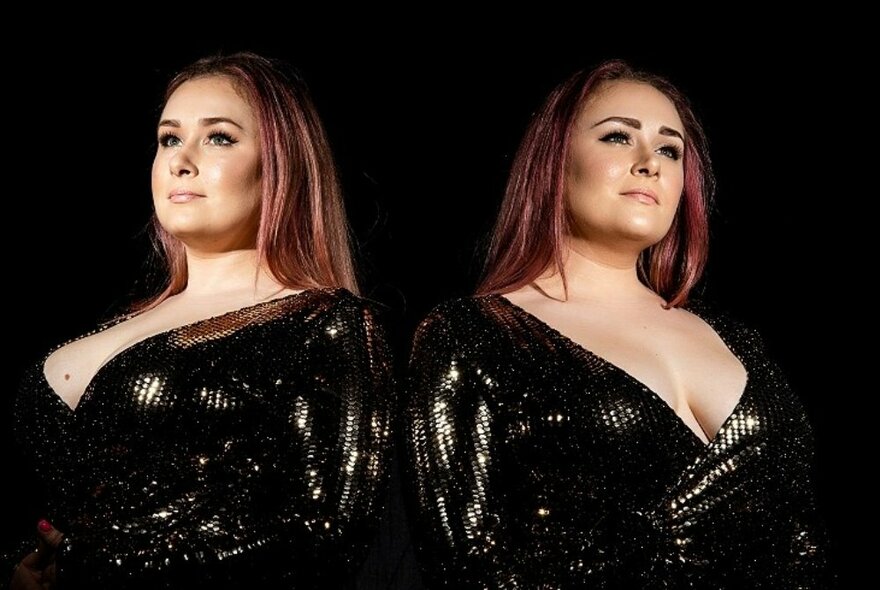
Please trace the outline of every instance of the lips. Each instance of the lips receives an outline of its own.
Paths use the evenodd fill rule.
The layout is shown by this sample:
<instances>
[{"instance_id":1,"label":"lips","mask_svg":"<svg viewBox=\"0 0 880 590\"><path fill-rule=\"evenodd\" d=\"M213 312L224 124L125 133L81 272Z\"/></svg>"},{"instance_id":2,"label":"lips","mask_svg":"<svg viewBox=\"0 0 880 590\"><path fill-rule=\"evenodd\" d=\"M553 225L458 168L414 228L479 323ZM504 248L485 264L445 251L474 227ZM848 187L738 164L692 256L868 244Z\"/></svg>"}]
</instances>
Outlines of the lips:
<instances>
[{"instance_id":1,"label":"lips","mask_svg":"<svg viewBox=\"0 0 880 590\"><path fill-rule=\"evenodd\" d=\"M649 189L634 189L632 190L621 192L622 195L633 198L644 204L659 205L659 200L654 192Z\"/></svg>"},{"instance_id":2,"label":"lips","mask_svg":"<svg viewBox=\"0 0 880 590\"><path fill-rule=\"evenodd\" d=\"M168 198L173 203L187 203L204 197L204 195L185 189L176 189L171 191Z\"/></svg>"}]
</instances>

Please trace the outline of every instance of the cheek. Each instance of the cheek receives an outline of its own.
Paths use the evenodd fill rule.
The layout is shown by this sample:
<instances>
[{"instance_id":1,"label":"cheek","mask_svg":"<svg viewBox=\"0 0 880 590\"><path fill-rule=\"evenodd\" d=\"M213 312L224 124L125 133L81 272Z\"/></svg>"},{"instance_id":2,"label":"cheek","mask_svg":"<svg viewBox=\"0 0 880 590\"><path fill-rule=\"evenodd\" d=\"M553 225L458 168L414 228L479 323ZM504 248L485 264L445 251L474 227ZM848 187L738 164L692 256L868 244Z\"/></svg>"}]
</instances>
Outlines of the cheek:
<instances>
[{"instance_id":1,"label":"cheek","mask_svg":"<svg viewBox=\"0 0 880 590\"><path fill-rule=\"evenodd\" d=\"M220 162L202 171L205 180L232 193L237 193L242 196L249 195L255 190L259 192L260 179L259 168L253 161L236 159Z\"/></svg>"},{"instance_id":2,"label":"cheek","mask_svg":"<svg viewBox=\"0 0 880 590\"><path fill-rule=\"evenodd\" d=\"M160 202L160 195L164 194L167 190L164 182L165 178L161 173L164 164L157 155L153 162L151 170L151 188L154 207Z\"/></svg>"},{"instance_id":3,"label":"cheek","mask_svg":"<svg viewBox=\"0 0 880 590\"><path fill-rule=\"evenodd\" d=\"M628 174L629 168L620 158L615 158L613 154L586 153L581 155L570 165L567 183L567 193L568 203L574 213L584 213L591 207L599 206L607 201L607 195L616 192L619 188L623 178Z\"/></svg>"},{"instance_id":4,"label":"cheek","mask_svg":"<svg viewBox=\"0 0 880 590\"><path fill-rule=\"evenodd\" d=\"M584 188L597 189L618 181L628 173L628 166L620 158L616 158L611 154L594 154L580 158L574 167L573 180Z\"/></svg>"},{"instance_id":5,"label":"cheek","mask_svg":"<svg viewBox=\"0 0 880 590\"><path fill-rule=\"evenodd\" d=\"M255 209L259 209L262 203L262 181L261 168L259 164L259 160L255 160L250 162L248 166L241 170L242 188L243 193L248 195L251 206Z\"/></svg>"},{"instance_id":6,"label":"cheek","mask_svg":"<svg viewBox=\"0 0 880 590\"><path fill-rule=\"evenodd\" d=\"M668 180L667 187L667 192L669 193L671 201L675 203L676 208L683 196L684 184L684 176L682 170L678 170L676 174L671 175Z\"/></svg>"}]
</instances>

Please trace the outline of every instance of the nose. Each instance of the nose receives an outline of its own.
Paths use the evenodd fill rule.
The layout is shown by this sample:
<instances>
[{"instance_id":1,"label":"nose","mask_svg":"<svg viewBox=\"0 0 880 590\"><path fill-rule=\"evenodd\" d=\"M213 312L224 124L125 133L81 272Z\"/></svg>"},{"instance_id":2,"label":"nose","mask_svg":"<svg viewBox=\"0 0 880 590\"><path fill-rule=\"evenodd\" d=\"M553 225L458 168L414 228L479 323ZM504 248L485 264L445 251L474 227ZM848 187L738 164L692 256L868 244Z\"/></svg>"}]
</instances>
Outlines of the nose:
<instances>
[{"instance_id":1,"label":"nose","mask_svg":"<svg viewBox=\"0 0 880 590\"><path fill-rule=\"evenodd\" d=\"M187 145L183 145L174 151L169 160L169 165L171 174L176 177L185 176L193 176L198 174L198 170L193 155Z\"/></svg>"},{"instance_id":2,"label":"nose","mask_svg":"<svg viewBox=\"0 0 880 590\"><path fill-rule=\"evenodd\" d=\"M660 160L658 155L651 149L647 148L640 151L638 156L632 167L632 174L639 176L655 176L659 173L660 167Z\"/></svg>"}]
</instances>

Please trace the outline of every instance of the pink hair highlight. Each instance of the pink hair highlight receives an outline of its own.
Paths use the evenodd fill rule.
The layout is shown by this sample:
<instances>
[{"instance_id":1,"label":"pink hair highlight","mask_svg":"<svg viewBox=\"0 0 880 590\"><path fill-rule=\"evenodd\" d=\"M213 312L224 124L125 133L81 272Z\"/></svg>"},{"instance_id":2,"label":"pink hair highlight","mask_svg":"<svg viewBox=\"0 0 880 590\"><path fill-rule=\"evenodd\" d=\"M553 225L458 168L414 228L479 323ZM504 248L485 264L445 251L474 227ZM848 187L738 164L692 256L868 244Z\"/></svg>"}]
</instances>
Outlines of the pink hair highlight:
<instances>
[{"instance_id":1,"label":"pink hair highlight","mask_svg":"<svg viewBox=\"0 0 880 590\"><path fill-rule=\"evenodd\" d=\"M660 91L673 102L684 125L685 137L683 195L672 226L662 240L644 252L639 263L641 279L667 300L669 307L682 305L702 275L708 254L708 211L714 189L714 180L704 131L685 96L667 80L659 76L635 70L621 60L612 60L603 63L593 70L577 72L553 90L528 127L513 162L499 216L492 234L484 267L483 279L475 292L482 294L510 292L531 283L549 268L558 269L567 288L563 265L568 222L565 200L565 180L573 126L584 105L603 83L619 80L629 80L648 84Z\"/></svg>"},{"instance_id":2,"label":"pink hair highlight","mask_svg":"<svg viewBox=\"0 0 880 590\"><path fill-rule=\"evenodd\" d=\"M172 78L166 89L165 102L183 84L194 79L214 76L228 78L254 109L259 121L261 149L262 195L261 214L256 243L259 258L276 280L287 288L342 287L358 294L349 233L340 183L327 136L305 84L295 73L286 70L280 63L252 53L243 52L229 55L203 58L186 67ZM137 309L149 308L184 289L187 283L186 259L183 244L163 229L154 215L152 226L155 246L164 260L167 277L165 288L157 295L138 305Z\"/></svg>"}]
</instances>

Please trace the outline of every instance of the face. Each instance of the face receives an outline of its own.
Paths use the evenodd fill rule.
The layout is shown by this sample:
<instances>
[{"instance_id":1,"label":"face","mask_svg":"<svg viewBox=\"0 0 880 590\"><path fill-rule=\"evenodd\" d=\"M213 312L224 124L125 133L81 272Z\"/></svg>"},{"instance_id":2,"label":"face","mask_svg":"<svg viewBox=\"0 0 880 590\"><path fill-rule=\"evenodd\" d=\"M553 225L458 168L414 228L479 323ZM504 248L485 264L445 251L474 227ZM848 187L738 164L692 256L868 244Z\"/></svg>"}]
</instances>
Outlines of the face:
<instances>
[{"instance_id":1,"label":"face","mask_svg":"<svg viewBox=\"0 0 880 590\"><path fill-rule=\"evenodd\" d=\"M229 79L215 76L195 79L184 83L171 95L163 110L158 128L158 146L152 169L152 189L155 212L163 228L190 248L213 253L254 247L259 220L261 196L260 140L256 115L250 105L237 91Z\"/></svg>"},{"instance_id":2,"label":"face","mask_svg":"<svg viewBox=\"0 0 880 590\"><path fill-rule=\"evenodd\" d=\"M572 224L572 238L605 247L641 250L661 240L671 226L683 189L684 128L674 104L663 94L648 84L629 81L616 81L603 84L586 104L576 121L571 142L566 184L566 197Z\"/></svg>"}]
</instances>

